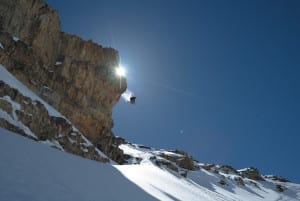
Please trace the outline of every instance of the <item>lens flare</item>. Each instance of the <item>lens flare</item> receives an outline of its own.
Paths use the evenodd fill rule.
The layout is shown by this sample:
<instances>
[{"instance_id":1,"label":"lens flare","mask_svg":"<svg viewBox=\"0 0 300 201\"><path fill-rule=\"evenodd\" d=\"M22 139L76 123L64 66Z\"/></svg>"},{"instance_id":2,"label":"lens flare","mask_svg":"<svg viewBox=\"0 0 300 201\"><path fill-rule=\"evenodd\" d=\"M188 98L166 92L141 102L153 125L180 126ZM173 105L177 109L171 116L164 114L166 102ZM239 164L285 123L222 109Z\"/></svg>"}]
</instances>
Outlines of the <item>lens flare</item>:
<instances>
[{"instance_id":1,"label":"lens flare","mask_svg":"<svg viewBox=\"0 0 300 201\"><path fill-rule=\"evenodd\" d=\"M116 68L116 74L121 77L124 77L126 74L124 67L120 66Z\"/></svg>"}]
</instances>

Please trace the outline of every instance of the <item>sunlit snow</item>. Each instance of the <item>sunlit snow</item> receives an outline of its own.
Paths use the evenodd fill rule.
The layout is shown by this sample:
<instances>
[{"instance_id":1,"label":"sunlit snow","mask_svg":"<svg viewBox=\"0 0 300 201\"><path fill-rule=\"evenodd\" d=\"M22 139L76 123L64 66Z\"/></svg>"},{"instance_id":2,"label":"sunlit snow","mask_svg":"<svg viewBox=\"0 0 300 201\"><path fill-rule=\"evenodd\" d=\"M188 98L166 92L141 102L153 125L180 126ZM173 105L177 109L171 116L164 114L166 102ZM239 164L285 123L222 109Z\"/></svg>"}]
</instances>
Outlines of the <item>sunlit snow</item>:
<instances>
[{"instance_id":1,"label":"sunlit snow","mask_svg":"<svg viewBox=\"0 0 300 201\"><path fill-rule=\"evenodd\" d=\"M159 167L151 160L163 153L172 157L181 156L176 153L133 144L126 144L119 146L126 154L141 159L138 165L133 161L127 165L120 165L104 164L79 157L47 147L8 131L0 128L0 200L21 201L55 200L74 201L84 200L88 201L99 200L118 201L164 200L205 201L209 200L220 201L243 201L278 200L293 201L300 200L300 184L282 183L268 179L264 181L253 181L244 177L245 186L239 185L233 180L238 175L221 173L217 174L203 169L188 172L187 178L163 166ZM50 115L64 117L57 111L37 96L0 65L0 79L12 87L17 89L24 95L45 105ZM19 121L15 112L21 109L19 103L14 102L9 96L0 97L12 105L12 116L0 108L0 117L21 129L28 135L35 136L28 128ZM45 141L42 143L62 149L57 141ZM282 192L277 191L275 185L281 184L286 190ZM227 185L221 185L219 182L222 177L226 179ZM87 146L93 145L82 134ZM105 156L102 152L96 149L100 155ZM73 126L74 131L78 130Z\"/></svg>"}]
</instances>

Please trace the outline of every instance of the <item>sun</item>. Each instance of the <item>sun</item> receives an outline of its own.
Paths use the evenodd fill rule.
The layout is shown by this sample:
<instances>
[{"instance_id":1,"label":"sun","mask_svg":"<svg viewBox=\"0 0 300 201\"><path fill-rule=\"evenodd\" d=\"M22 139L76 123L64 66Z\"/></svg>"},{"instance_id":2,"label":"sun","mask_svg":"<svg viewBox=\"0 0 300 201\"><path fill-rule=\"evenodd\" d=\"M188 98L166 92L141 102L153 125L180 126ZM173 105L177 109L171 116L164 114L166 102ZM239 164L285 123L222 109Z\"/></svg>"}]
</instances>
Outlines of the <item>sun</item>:
<instances>
[{"instance_id":1,"label":"sun","mask_svg":"<svg viewBox=\"0 0 300 201\"><path fill-rule=\"evenodd\" d=\"M125 77L126 73L125 68L122 66L120 66L116 68L116 74L121 77Z\"/></svg>"}]
</instances>

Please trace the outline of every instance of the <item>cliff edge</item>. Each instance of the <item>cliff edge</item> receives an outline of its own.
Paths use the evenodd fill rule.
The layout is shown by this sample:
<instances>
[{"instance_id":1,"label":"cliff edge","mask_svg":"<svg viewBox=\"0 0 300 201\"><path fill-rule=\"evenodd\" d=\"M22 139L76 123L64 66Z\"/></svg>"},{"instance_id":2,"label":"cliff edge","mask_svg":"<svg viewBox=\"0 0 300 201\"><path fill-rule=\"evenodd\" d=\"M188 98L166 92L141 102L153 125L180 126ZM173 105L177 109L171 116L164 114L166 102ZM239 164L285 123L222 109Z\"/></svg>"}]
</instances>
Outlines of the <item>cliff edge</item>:
<instances>
[{"instance_id":1,"label":"cliff edge","mask_svg":"<svg viewBox=\"0 0 300 201\"><path fill-rule=\"evenodd\" d=\"M113 160L122 163L123 159L123 152L115 144L117 140L114 136L111 130L113 126L112 114L112 110L114 106L118 101L121 95L126 89L126 80L122 79L122 88L120 88L119 79L115 74L115 67L118 66L119 60L118 52L111 48L106 48L91 41L85 41L76 36L65 33L61 31L60 26L59 13L41 0L18 0L14 1L6 0L0 0L0 40L1 44L0 53L0 63L17 78L44 100L64 115L98 148ZM39 125L40 122L38 120L30 123Z\"/></svg>"}]
</instances>

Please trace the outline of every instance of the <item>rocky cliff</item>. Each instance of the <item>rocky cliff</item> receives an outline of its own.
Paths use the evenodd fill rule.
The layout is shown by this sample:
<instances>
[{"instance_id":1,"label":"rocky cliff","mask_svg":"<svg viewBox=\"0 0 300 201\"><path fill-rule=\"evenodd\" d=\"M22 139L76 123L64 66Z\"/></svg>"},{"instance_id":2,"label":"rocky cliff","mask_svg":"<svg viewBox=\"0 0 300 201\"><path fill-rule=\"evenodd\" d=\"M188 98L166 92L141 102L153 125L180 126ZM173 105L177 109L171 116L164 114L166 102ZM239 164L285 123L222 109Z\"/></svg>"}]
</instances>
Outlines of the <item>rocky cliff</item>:
<instances>
[{"instance_id":1,"label":"rocky cliff","mask_svg":"<svg viewBox=\"0 0 300 201\"><path fill-rule=\"evenodd\" d=\"M90 142L67 120L60 113L51 111L50 107L47 108L46 103L39 99L33 95L25 96L24 94L29 94L20 89L14 88L5 82L6 81L0 80L0 127L6 128L19 134L30 138L36 141L40 141L60 150L64 151L90 159L103 162L109 162L110 160ZM0 65L1 78L8 75L3 69L4 68ZM16 83L19 81L13 81Z\"/></svg>"},{"instance_id":2,"label":"rocky cliff","mask_svg":"<svg viewBox=\"0 0 300 201\"><path fill-rule=\"evenodd\" d=\"M14 1L6 0L0 0L0 40L1 44L0 53L0 63L5 67L29 88L68 118L89 140L112 159L118 162L123 162L123 153L113 144L117 141L111 130L113 126L112 113L112 108L118 101L121 95L126 89L126 79L122 80L122 88L120 88L119 79L114 72L115 67L118 66L119 59L117 51L111 48L105 48L90 41L85 41L76 36L61 32L58 12L49 6L42 0L18 0Z\"/></svg>"}]
</instances>

